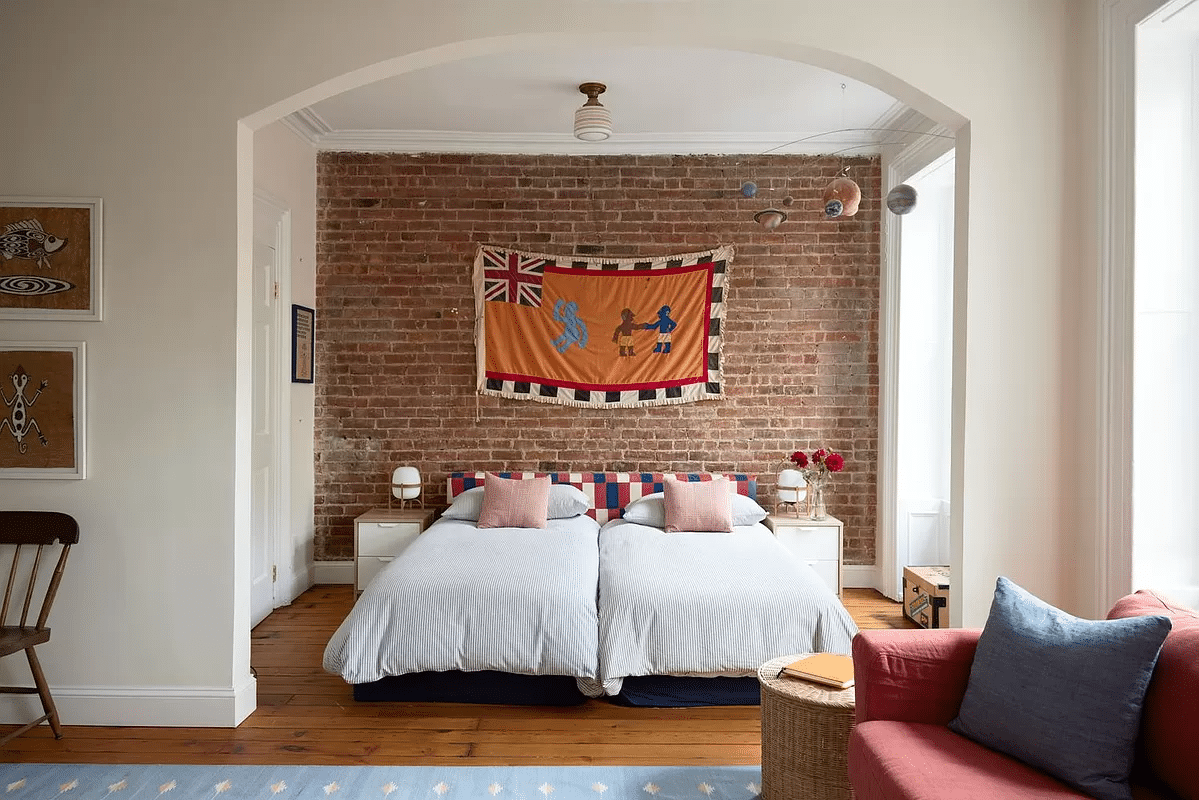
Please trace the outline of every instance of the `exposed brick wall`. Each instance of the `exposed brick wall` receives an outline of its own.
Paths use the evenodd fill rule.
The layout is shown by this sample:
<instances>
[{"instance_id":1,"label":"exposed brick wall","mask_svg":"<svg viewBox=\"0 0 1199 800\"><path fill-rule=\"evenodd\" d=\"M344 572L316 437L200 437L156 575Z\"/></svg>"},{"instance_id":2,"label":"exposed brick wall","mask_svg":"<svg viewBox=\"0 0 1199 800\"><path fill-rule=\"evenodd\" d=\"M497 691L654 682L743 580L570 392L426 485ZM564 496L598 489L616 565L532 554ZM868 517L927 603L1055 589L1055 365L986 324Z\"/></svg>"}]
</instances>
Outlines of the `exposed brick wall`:
<instances>
[{"instance_id":1,"label":"exposed brick wall","mask_svg":"<svg viewBox=\"0 0 1199 800\"><path fill-rule=\"evenodd\" d=\"M773 507L775 478L786 454L827 445L846 456L846 466L828 496L829 511L846 523L846 563L874 564L877 448L880 169L877 159L845 159L864 196L853 218L823 219L821 193L843 164L840 157L778 156L534 156L323 153L318 156L316 332L316 559L351 559L353 518L368 508L386 503L391 470L401 463L417 464L426 478L426 501L445 504L445 474L457 469L739 471L759 474L762 506ZM476 396L471 271L479 242L552 253L598 253L617 258L701 251L724 243L735 246L724 331L725 400L645 408L597 410ZM772 234L752 221L753 213L793 195L788 221ZM761 187L758 198L743 198L739 186L749 178Z\"/></svg>"}]
</instances>

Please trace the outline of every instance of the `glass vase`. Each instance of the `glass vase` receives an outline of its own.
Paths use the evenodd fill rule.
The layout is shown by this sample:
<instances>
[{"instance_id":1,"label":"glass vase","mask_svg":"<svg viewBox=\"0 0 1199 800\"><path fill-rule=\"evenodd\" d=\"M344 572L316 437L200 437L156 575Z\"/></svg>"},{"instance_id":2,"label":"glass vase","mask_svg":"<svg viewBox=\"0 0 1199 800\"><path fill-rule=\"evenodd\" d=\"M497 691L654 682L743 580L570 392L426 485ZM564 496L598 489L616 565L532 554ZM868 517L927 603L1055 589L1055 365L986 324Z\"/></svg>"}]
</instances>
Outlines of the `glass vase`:
<instances>
[{"instance_id":1,"label":"glass vase","mask_svg":"<svg viewBox=\"0 0 1199 800\"><path fill-rule=\"evenodd\" d=\"M824 486L821 484L810 483L808 487L809 496L808 503L809 518L813 520L824 520L827 516L824 494Z\"/></svg>"}]
</instances>

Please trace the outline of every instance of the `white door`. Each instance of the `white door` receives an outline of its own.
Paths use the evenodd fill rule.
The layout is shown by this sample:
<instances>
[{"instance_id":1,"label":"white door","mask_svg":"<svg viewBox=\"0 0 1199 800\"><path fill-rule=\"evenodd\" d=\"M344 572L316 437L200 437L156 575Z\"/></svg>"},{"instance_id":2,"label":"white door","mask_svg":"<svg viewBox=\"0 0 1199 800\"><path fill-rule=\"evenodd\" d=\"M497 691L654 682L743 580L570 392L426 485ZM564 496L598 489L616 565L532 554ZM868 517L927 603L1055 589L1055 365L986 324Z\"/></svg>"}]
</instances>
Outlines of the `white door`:
<instances>
[{"instance_id":1,"label":"white door","mask_svg":"<svg viewBox=\"0 0 1199 800\"><path fill-rule=\"evenodd\" d=\"M282 226L282 214L278 209L255 198L253 264L254 274L252 330L252 458L251 481L252 549L251 628L262 621L276 606L276 583L278 527L280 518L279 467L277 460L279 429L279 398L282 375L277 318L279 267L279 239Z\"/></svg>"}]
</instances>

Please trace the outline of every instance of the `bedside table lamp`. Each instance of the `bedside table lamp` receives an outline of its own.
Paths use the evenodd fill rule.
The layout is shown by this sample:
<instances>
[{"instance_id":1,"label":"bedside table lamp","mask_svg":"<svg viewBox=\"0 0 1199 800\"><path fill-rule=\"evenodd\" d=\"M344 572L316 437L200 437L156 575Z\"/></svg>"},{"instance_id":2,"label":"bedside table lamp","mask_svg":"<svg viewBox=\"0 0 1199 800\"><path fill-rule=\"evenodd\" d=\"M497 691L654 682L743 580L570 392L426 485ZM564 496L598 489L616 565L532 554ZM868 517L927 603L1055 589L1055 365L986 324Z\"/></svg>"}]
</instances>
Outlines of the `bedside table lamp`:
<instances>
[{"instance_id":1,"label":"bedside table lamp","mask_svg":"<svg viewBox=\"0 0 1199 800\"><path fill-rule=\"evenodd\" d=\"M395 469L392 476L391 492L389 496L389 509L392 505L392 498L399 499L399 508L406 508L410 503L425 507L421 498L423 483L419 470L413 466L402 466Z\"/></svg>"},{"instance_id":2,"label":"bedside table lamp","mask_svg":"<svg viewBox=\"0 0 1199 800\"><path fill-rule=\"evenodd\" d=\"M783 507L790 506L794 514L798 517L800 503L806 499L806 484L799 470L787 468L780 471L777 480L777 491L778 501L775 507L776 512Z\"/></svg>"}]
</instances>

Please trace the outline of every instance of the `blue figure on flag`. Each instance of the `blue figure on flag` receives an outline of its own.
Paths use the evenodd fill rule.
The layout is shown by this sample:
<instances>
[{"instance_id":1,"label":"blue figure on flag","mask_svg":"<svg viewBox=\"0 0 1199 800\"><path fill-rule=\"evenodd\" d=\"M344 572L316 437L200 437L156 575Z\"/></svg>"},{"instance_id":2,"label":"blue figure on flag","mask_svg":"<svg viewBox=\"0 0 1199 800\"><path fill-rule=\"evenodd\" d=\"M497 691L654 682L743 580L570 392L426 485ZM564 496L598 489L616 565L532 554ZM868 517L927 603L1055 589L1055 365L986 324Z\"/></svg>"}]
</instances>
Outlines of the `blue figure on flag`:
<instances>
[{"instance_id":1,"label":"blue figure on flag","mask_svg":"<svg viewBox=\"0 0 1199 800\"><path fill-rule=\"evenodd\" d=\"M567 302L560 298L555 303L553 314L554 320L563 323L563 333L558 337L554 339L552 343L559 353L564 353L573 343L581 349L585 348L588 340L588 332L586 323L577 316L578 304L574 301Z\"/></svg>"},{"instance_id":2,"label":"blue figure on flag","mask_svg":"<svg viewBox=\"0 0 1199 800\"><path fill-rule=\"evenodd\" d=\"M669 354L671 350L671 341L672 333L677 327L677 322L670 317L671 309L670 305L663 305L658 312L658 319L651 323L645 323L642 327L646 330L658 330L657 342L653 351L654 353Z\"/></svg>"}]
</instances>

